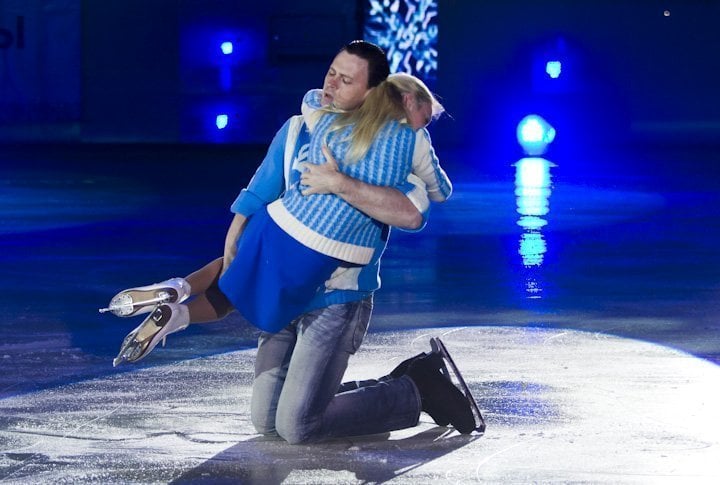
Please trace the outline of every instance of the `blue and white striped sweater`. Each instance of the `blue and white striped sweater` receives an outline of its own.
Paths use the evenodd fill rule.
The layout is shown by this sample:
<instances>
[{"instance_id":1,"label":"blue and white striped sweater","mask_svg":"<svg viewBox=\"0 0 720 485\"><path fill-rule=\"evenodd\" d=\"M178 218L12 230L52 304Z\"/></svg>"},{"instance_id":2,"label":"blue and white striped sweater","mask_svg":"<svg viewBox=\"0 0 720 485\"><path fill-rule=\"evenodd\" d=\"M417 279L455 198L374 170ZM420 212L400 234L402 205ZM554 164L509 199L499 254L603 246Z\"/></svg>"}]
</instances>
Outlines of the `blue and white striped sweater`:
<instances>
[{"instance_id":1,"label":"blue and white striped sweater","mask_svg":"<svg viewBox=\"0 0 720 485\"><path fill-rule=\"evenodd\" d=\"M280 129L274 137L262 162L246 188L242 190L232 205L231 210L235 213L249 217L280 197L291 186L299 180L300 174L295 168L306 159L310 136L301 116L292 116ZM380 261L389 237L389 227L384 227L370 262L366 266L342 265L316 294L306 310L310 310L363 299L369 296L382 285L379 273ZM396 188L406 195L423 215L423 225L426 220L429 202L424 184L418 179L414 181L411 175L408 181Z\"/></svg>"},{"instance_id":2,"label":"blue and white striped sweater","mask_svg":"<svg viewBox=\"0 0 720 485\"><path fill-rule=\"evenodd\" d=\"M428 197L435 202L443 202L449 198L452 192L452 183L441 166L432 144L429 132L425 127L416 131L416 139L412 165L412 173L421 179L425 184ZM317 119L316 112L322 108L322 89L312 89L305 94L301 105L301 110L303 117L311 132L313 132Z\"/></svg>"},{"instance_id":3,"label":"blue and white striped sweater","mask_svg":"<svg viewBox=\"0 0 720 485\"><path fill-rule=\"evenodd\" d=\"M296 182L290 186L282 198L268 206L268 211L275 222L290 235L304 245L329 256L355 264L367 264L371 259L381 237L382 225L356 209L340 198L332 194L302 195L300 185ZM324 163L321 147L325 141L338 163L340 171L358 180L379 186L396 186L404 183L411 171L416 134L409 126L395 121L387 123L376 137L365 157L354 164L341 163L346 157L350 145L348 141L351 127L329 133L330 126L337 115L327 114L322 116L314 128L308 152L308 163Z\"/></svg>"}]
</instances>

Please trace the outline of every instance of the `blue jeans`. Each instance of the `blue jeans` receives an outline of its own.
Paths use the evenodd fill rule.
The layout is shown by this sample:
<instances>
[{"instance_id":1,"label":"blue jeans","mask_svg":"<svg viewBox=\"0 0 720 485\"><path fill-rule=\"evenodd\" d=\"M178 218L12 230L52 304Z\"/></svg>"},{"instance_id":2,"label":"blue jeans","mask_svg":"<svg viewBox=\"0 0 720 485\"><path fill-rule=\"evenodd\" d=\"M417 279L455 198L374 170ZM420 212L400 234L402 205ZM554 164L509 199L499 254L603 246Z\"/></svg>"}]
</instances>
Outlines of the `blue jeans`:
<instances>
[{"instance_id":1,"label":"blue jeans","mask_svg":"<svg viewBox=\"0 0 720 485\"><path fill-rule=\"evenodd\" d=\"M263 434L276 434L292 444L314 441L325 438L372 434L407 428L417 425L421 408L420 397L414 383L407 377L382 381L370 381L368 385L337 394L350 356L358 350L366 333L372 310L372 298L331 306L304 314L278 333L261 333L256 361L251 404L251 419L257 431Z\"/></svg>"}]
</instances>

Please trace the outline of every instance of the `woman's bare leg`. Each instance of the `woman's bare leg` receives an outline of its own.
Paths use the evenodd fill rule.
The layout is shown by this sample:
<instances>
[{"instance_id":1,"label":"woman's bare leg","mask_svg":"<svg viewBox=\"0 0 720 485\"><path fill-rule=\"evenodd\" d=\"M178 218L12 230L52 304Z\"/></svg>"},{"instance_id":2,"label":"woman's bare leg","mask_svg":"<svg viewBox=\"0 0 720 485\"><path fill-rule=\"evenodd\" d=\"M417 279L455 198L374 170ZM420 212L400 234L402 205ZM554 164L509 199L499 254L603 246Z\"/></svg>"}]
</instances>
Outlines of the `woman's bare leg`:
<instances>
[{"instance_id":1,"label":"woman's bare leg","mask_svg":"<svg viewBox=\"0 0 720 485\"><path fill-rule=\"evenodd\" d=\"M221 257L209 263L202 268L189 275L185 278L190 285L195 298L187 303L191 324L200 323L209 323L217 321L223 318L234 310L228 299L223 295L218 286L218 281L223 268L223 258Z\"/></svg>"},{"instance_id":2,"label":"woman's bare leg","mask_svg":"<svg viewBox=\"0 0 720 485\"><path fill-rule=\"evenodd\" d=\"M151 314L138 327L125 337L118 355L113 362L114 367L124 362L135 362L143 358L152 351L159 342L164 340L167 335L183 330L190 324L197 323L209 323L218 321L234 310L231 303L219 288L218 283L223 264L223 258L218 258L197 271L191 274L185 279L191 287L191 295L195 296L186 303L164 303L154 307Z\"/></svg>"},{"instance_id":3,"label":"woman's bare leg","mask_svg":"<svg viewBox=\"0 0 720 485\"><path fill-rule=\"evenodd\" d=\"M203 293L209 289L217 280L223 267L223 258L220 257L207 264L203 267L184 278L189 284L191 288L191 295L198 295Z\"/></svg>"},{"instance_id":4,"label":"woman's bare leg","mask_svg":"<svg viewBox=\"0 0 720 485\"><path fill-rule=\"evenodd\" d=\"M221 310L212 305L205 294L202 294L197 296L192 300L186 304L189 310L190 324L196 324L213 323L219 321L234 310L231 306Z\"/></svg>"}]
</instances>

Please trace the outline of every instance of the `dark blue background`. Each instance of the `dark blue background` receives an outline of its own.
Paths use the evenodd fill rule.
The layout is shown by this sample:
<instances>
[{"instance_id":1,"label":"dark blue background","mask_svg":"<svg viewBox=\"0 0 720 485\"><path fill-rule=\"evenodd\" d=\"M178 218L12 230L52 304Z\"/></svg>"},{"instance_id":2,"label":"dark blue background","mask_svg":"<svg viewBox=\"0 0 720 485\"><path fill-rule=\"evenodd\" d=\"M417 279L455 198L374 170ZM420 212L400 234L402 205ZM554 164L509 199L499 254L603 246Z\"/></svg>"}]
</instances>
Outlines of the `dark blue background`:
<instances>
[{"instance_id":1,"label":"dark blue background","mask_svg":"<svg viewBox=\"0 0 720 485\"><path fill-rule=\"evenodd\" d=\"M0 51L0 108L0 141L31 141L265 144L286 117L295 112L304 90L320 85L330 59L344 42L361 36L365 2L197 0L9 1L0 2L0 27L13 36L18 15L24 18L24 47L13 44ZM441 147L480 150L487 154L505 150L518 120L530 111L539 111L557 127L565 143L714 142L720 133L720 98L714 92L720 81L720 37L717 33L720 4L709 0L678 1L502 1L440 0L439 5L439 69L436 89L451 115L433 128L434 142ZM563 78L554 84L542 75L545 58L560 46L564 46ZM229 127L221 132L214 127L215 112L230 112ZM219 43L228 38L236 43L231 61L219 54Z\"/></svg>"}]
</instances>

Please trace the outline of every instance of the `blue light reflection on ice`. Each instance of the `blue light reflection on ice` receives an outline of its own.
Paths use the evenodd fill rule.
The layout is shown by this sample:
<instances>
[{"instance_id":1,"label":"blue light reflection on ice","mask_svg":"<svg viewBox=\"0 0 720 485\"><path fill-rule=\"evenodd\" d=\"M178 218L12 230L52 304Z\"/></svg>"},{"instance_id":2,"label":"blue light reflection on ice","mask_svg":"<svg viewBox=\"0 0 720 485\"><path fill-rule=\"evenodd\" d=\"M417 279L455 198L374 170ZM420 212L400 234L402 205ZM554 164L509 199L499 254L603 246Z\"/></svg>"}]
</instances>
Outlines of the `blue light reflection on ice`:
<instances>
[{"instance_id":1,"label":"blue light reflection on ice","mask_svg":"<svg viewBox=\"0 0 720 485\"><path fill-rule=\"evenodd\" d=\"M547 243L542 233L542 229L548 224L546 217L550 210L549 198L552 192L552 185L550 169L556 165L543 158L537 157L526 157L515 163L515 191L517 207L517 211L520 216L516 223L524 230L520 237L518 251L525 268L538 268L542 265L547 248ZM527 276L525 283L525 290L527 298L541 298L543 290L540 280L534 276Z\"/></svg>"}]
</instances>

